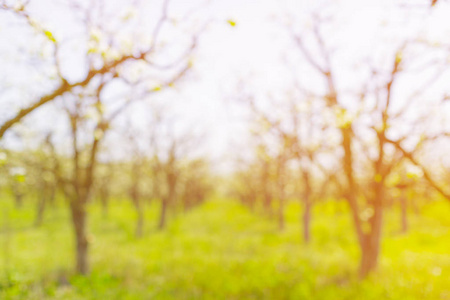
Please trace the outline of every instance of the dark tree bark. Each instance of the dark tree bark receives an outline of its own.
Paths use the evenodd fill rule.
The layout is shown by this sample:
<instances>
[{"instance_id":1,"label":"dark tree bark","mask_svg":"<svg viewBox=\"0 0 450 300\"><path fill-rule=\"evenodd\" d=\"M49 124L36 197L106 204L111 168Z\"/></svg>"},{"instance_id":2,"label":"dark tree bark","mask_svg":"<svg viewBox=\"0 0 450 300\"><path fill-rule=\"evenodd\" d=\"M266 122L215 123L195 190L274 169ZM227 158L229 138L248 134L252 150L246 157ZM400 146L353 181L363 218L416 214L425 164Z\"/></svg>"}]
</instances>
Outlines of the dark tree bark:
<instances>
[{"instance_id":1,"label":"dark tree bark","mask_svg":"<svg viewBox=\"0 0 450 300\"><path fill-rule=\"evenodd\" d=\"M375 270L378 264L380 250L380 246L382 233L382 225L383 209L380 207L375 207L375 211L373 216L370 221L371 228L369 233L364 236L363 244L360 244L361 251L360 272L360 278L364 278L373 271Z\"/></svg>"},{"instance_id":2,"label":"dark tree bark","mask_svg":"<svg viewBox=\"0 0 450 300\"><path fill-rule=\"evenodd\" d=\"M88 254L88 243L86 226L87 218L84 202L85 199L80 199L71 202L71 211L72 219L76 242L76 272L83 275L89 273Z\"/></svg>"},{"instance_id":3,"label":"dark tree bark","mask_svg":"<svg viewBox=\"0 0 450 300\"><path fill-rule=\"evenodd\" d=\"M57 174L58 180L62 185L66 198L69 200L76 245L76 260L75 269L78 274L85 275L89 272L89 267L88 254L89 244L87 236L87 217L86 206L91 194L94 178L95 169L97 162L97 155L101 138L94 137L94 139L88 150L88 160L85 166L81 164L80 153L78 142L79 123L83 120L78 114L79 110L78 106L74 112L67 111L69 117L71 128L73 157L72 155L73 169L69 179L64 178L60 172L59 163L56 161L55 174ZM104 133L108 127L107 123L99 122L96 127L96 130L100 130ZM101 91L102 85L99 88L98 93Z\"/></svg>"}]
</instances>

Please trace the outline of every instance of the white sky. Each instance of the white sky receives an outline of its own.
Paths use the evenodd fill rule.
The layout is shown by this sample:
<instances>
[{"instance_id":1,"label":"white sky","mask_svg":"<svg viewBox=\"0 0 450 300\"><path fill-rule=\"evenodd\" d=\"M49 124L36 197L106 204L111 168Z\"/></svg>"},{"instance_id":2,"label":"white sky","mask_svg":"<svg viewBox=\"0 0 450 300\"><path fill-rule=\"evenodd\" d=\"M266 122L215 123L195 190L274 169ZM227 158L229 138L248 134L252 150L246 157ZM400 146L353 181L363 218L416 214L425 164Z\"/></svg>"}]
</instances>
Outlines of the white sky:
<instances>
[{"instance_id":1,"label":"white sky","mask_svg":"<svg viewBox=\"0 0 450 300\"><path fill-rule=\"evenodd\" d=\"M154 101L165 102L179 118L179 127L192 128L206 133L208 138L201 148L218 162L224 163L224 158L236 153L239 146L245 145L248 131L245 125L245 113L233 99L239 79L245 79L246 87L259 97L271 93L281 97L292 81L292 74L282 59L287 57L290 65L303 82L312 90L321 89L321 82L307 66L290 38L284 24L289 23L298 32L308 32L310 28L309 12L321 8L334 14L333 26L325 29L326 43L336 47L334 66L338 73L338 85L343 90L359 88L364 79L366 65L360 62L368 57L378 66L384 68L391 63L392 55L400 43L407 38L421 37L433 43L450 45L450 3L442 0L434 9L430 9L428 1L352 0L319 1L315 0L222 0L200 1L171 0L170 15L180 17L192 8L200 7L188 23L190 29L211 19L208 28L201 36L198 48L194 57L194 69L188 79L175 92L163 93ZM18 61L17 53L39 49L43 52L47 51L42 41L28 38L31 34L12 17L0 11L0 89L5 85L21 87L11 92L0 93L0 121L9 115L11 110L36 99L37 94L50 90L50 84L42 79L42 68L37 67L30 71L29 62ZM66 18L71 12L64 9L64 1L32 0L30 9L57 36L76 36L79 28L73 26ZM26 120L25 127L46 128L63 127L63 120L47 109L45 123L37 121L44 113L38 112ZM429 76L425 73L415 75L399 84L396 94L401 104L408 92ZM428 107L450 89L447 76L433 88L433 94L419 104ZM64 69L74 80L84 71L82 65L77 62L75 50L74 58L65 59ZM127 112L138 123L145 118L139 105ZM227 22L230 18L237 23L233 28ZM444 126L450 129L449 119ZM438 52L435 56L445 61ZM154 18L149 14L150 25ZM78 45L74 42L73 49L77 49ZM159 2L150 1L151 5ZM447 104L447 114L450 109Z\"/></svg>"}]
</instances>

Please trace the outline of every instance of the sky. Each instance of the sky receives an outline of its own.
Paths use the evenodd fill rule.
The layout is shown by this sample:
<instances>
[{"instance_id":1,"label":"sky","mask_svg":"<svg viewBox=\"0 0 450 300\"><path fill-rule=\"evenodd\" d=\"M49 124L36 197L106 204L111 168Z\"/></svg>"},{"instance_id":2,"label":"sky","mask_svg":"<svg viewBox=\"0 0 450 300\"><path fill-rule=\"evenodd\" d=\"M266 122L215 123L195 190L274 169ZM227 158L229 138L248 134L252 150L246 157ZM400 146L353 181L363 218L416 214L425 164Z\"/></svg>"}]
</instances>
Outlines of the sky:
<instances>
[{"instance_id":1,"label":"sky","mask_svg":"<svg viewBox=\"0 0 450 300\"><path fill-rule=\"evenodd\" d=\"M238 151L248 151L248 112L239 102L238 82L243 82L246 90L251 91L259 100L271 94L281 100L297 76L309 89L320 92L324 85L311 68L307 65L290 37L288 27L307 36L312 28L311 11L316 11L333 16L332 25L323 29L327 44L336 48L333 65L338 74L337 85L344 91L358 89L367 79L367 60L384 70L389 68L393 53L405 39L422 39L437 46L450 43L450 21L450 3L443 1L431 10L427 1L355 0L318 1L308 0L219 0L201 1L171 0L168 13L180 24L180 31L191 33L202 26L208 24L200 36L198 46L192 58L194 67L186 79L175 90L164 92L149 100L155 103L146 105L162 105L168 108L175 117L177 130L181 133L192 131L202 133L205 137L204 141L199 143L199 153L206 153L216 162L219 169L227 169L230 165L230 158ZM4 119L14 110L31 101L52 87L52 81L44 79L52 76L53 70L37 59L33 61L25 60L26 54L49 56L52 48L45 40L31 37L35 34L11 15L0 11L0 82L4 89L0 94L0 120ZM78 26L72 10L66 8L66 1L56 0L31 0L30 10L43 25L49 27L57 39L72 38L67 47L71 49L62 58L64 71L73 82L82 77L85 70L79 59L85 50L76 37L83 32ZM62 136L66 131L64 118L58 115L58 107L48 107L26 119L23 127L44 130L59 130ZM395 104L401 107L407 99L408 93L433 74L424 73L413 75L400 83L396 90L398 100ZM434 84L433 92L415 106L416 113L433 105L447 90L448 74ZM144 131L147 117L140 103L129 109L126 117ZM121 4L130 2L116 1L108 2L112 14L119 11L125 15L138 13ZM444 51L431 57L419 52L413 56L418 61L437 58L442 66L442 61L450 62L450 56ZM159 9L151 10L142 23L143 28L154 26ZM168 30L164 38L179 40L181 44L187 34ZM343 99L349 109L357 110L350 97ZM160 1L148 1L150 7L160 7ZM450 112L448 104L445 111L435 112L441 117ZM100 1L74 1L82 5ZM443 125L450 129L449 119L443 119ZM110 94L118 93L121 87L115 87ZM124 40L128 38L126 29L122 29ZM318 50L311 46L312 53L316 54ZM10 137L10 144L19 143ZM231 26L229 21L235 22L235 26ZM185 20L188 11L190 16Z\"/></svg>"}]
</instances>

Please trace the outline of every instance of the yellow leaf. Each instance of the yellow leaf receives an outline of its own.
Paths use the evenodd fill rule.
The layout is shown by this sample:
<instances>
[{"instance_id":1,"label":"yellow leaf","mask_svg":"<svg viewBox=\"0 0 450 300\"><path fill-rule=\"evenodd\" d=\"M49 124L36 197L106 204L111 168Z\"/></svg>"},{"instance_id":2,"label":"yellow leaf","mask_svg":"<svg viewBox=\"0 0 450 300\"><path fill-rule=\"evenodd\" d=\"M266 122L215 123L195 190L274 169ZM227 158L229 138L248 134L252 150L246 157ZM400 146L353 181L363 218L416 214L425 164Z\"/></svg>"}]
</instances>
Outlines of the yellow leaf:
<instances>
[{"instance_id":1,"label":"yellow leaf","mask_svg":"<svg viewBox=\"0 0 450 300\"><path fill-rule=\"evenodd\" d=\"M53 33L47 30L44 30L44 33L49 40L54 43L56 42L56 40L53 34L51 34Z\"/></svg>"},{"instance_id":2,"label":"yellow leaf","mask_svg":"<svg viewBox=\"0 0 450 300\"><path fill-rule=\"evenodd\" d=\"M18 182L25 182L25 175L23 174L18 174L14 176L14 179Z\"/></svg>"},{"instance_id":3,"label":"yellow leaf","mask_svg":"<svg viewBox=\"0 0 450 300\"><path fill-rule=\"evenodd\" d=\"M346 109L342 108L339 108L335 110L335 113L337 125L340 128L350 128L353 122L354 117L349 113L348 113Z\"/></svg>"},{"instance_id":4,"label":"yellow leaf","mask_svg":"<svg viewBox=\"0 0 450 300\"><path fill-rule=\"evenodd\" d=\"M157 86L156 86L150 91L156 92L161 90L163 88L159 85Z\"/></svg>"},{"instance_id":5,"label":"yellow leaf","mask_svg":"<svg viewBox=\"0 0 450 300\"><path fill-rule=\"evenodd\" d=\"M94 53L98 53L99 51L97 48L93 47L92 47L88 49L88 54Z\"/></svg>"},{"instance_id":6,"label":"yellow leaf","mask_svg":"<svg viewBox=\"0 0 450 300\"><path fill-rule=\"evenodd\" d=\"M90 36L91 40L98 43L101 39L102 33L99 28L92 28L90 32Z\"/></svg>"},{"instance_id":7,"label":"yellow leaf","mask_svg":"<svg viewBox=\"0 0 450 300\"><path fill-rule=\"evenodd\" d=\"M104 105L100 102L96 102L94 105L94 106L98 111L101 114L105 113L104 112Z\"/></svg>"},{"instance_id":8,"label":"yellow leaf","mask_svg":"<svg viewBox=\"0 0 450 300\"><path fill-rule=\"evenodd\" d=\"M376 174L374 177L375 182L380 183L382 180L383 179L381 174Z\"/></svg>"},{"instance_id":9,"label":"yellow leaf","mask_svg":"<svg viewBox=\"0 0 450 300\"><path fill-rule=\"evenodd\" d=\"M235 27L236 26L236 22L234 20L230 19L228 19L227 22L230 26Z\"/></svg>"},{"instance_id":10,"label":"yellow leaf","mask_svg":"<svg viewBox=\"0 0 450 300\"><path fill-rule=\"evenodd\" d=\"M395 174L390 177L390 181L392 185L396 185L401 183L402 179L402 176L401 178L400 174L397 173Z\"/></svg>"},{"instance_id":11,"label":"yellow leaf","mask_svg":"<svg viewBox=\"0 0 450 300\"><path fill-rule=\"evenodd\" d=\"M408 179L411 179L416 180L422 177L423 176L423 172L419 167L411 165L408 165L407 168L407 173L406 175Z\"/></svg>"},{"instance_id":12,"label":"yellow leaf","mask_svg":"<svg viewBox=\"0 0 450 300\"><path fill-rule=\"evenodd\" d=\"M123 21L127 21L134 17L136 15L136 11L134 10L129 10L122 18Z\"/></svg>"},{"instance_id":13,"label":"yellow leaf","mask_svg":"<svg viewBox=\"0 0 450 300\"><path fill-rule=\"evenodd\" d=\"M6 165L7 159L7 154L3 152L0 152L0 166L4 165L5 163Z\"/></svg>"},{"instance_id":14,"label":"yellow leaf","mask_svg":"<svg viewBox=\"0 0 450 300\"><path fill-rule=\"evenodd\" d=\"M102 129L99 128L95 129L94 134L94 136L95 140L99 140L103 137L104 133Z\"/></svg>"},{"instance_id":15,"label":"yellow leaf","mask_svg":"<svg viewBox=\"0 0 450 300\"><path fill-rule=\"evenodd\" d=\"M398 65L402 60L402 51L401 53L400 51L396 53L395 61Z\"/></svg>"}]
</instances>

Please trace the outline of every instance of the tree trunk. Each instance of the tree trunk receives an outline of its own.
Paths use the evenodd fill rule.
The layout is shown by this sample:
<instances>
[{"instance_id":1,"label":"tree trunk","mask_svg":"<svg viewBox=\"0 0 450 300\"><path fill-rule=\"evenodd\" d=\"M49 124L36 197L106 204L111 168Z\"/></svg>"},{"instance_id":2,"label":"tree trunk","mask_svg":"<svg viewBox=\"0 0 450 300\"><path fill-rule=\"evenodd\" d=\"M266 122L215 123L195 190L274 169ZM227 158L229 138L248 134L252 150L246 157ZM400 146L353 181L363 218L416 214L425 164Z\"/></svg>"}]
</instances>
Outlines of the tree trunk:
<instances>
[{"instance_id":1,"label":"tree trunk","mask_svg":"<svg viewBox=\"0 0 450 300\"><path fill-rule=\"evenodd\" d=\"M254 212L255 211L256 199L255 191L250 191L252 192L248 195L248 199L249 203L248 204L251 212Z\"/></svg>"},{"instance_id":2,"label":"tree trunk","mask_svg":"<svg viewBox=\"0 0 450 300\"><path fill-rule=\"evenodd\" d=\"M305 244L310 242L310 227L311 215L311 211L312 205L309 199L305 199L305 203L303 215L303 236Z\"/></svg>"},{"instance_id":3,"label":"tree trunk","mask_svg":"<svg viewBox=\"0 0 450 300\"><path fill-rule=\"evenodd\" d=\"M366 245L362 245L361 250L361 255L360 270L359 274L361 279L363 279L367 277L371 272L375 270L376 267L378 262L379 250L378 246L374 245L373 246L374 240L369 236L367 236L367 240L365 244Z\"/></svg>"},{"instance_id":4,"label":"tree trunk","mask_svg":"<svg viewBox=\"0 0 450 300\"><path fill-rule=\"evenodd\" d=\"M160 218L158 228L160 230L164 229L166 225L167 213L169 206L173 204L176 196L176 185L177 179L174 168L174 163L172 159L169 170L166 176L166 178L168 186L168 192L167 196L162 197L162 200Z\"/></svg>"},{"instance_id":5,"label":"tree trunk","mask_svg":"<svg viewBox=\"0 0 450 300\"><path fill-rule=\"evenodd\" d=\"M402 191L401 198L400 197L401 211L401 215L402 229L402 233L406 233L408 230L407 208L407 200L405 191Z\"/></svg>"},{"instance_id":6,"label":"tree trunk","mask_svg":"<svg viewBox=\"0 0 450 300\"><path fill-rule=\"evenodd\" d=\"M138 209L140 210L137 210L137 217L136 232L136 236L137 238L141 238L143 236L143 232L144 216L142 209Z\"/></svg>"},{"instance_id":7,"label":"tree trunk","mask_svg":"<svg viewBox=\"0 0 450 300\"><path fill-rule=\"evenodd\" d=\"M190 200L188 200L188 197L184 197L183 200L183 213L187 213L190 209L192 205L190 202Z\"/></svg>"},{"instance_id":8,"label":"tree trunk","mask_svg":"<svg viewBox=\"0 0 450 300\"><path fill-rule=\"evenodd\" d=\"M263 196L263 202L264 210L267 216L272 219L274 215L272 204L272 194L270 188L270 184L269 167L266 162L264 165L263 174L261 181Z\"/></svg>"},{"instance_id":9,"label":"tree trunk","mask_svg":"<svg viewBox=\"0 0 450 300\"><path fill-rule=\"evenodd\" d=\"M385 155L384 151L385 139L385 131L378 132L378 139L379 143L378 148L378 159L376 160L374 165L375 169L375 173L373 185L372 184L374 195L373 201L369 201L373 210L373 214L369 220L370 229L369 233L365 234L362 240L361 247L362 252L360 270L360 277L365 278L370 273L375 270L378 264L382 231L383 215L383 211L385 203L385 199L386 195L385 190L385 184L386 174L383 173L384 167L383 160ZM386 126L386 118L384 113L383 116L384 123Z\"/></svg>"},{"instance_id":10,"label":"tree trunk","mask_svg":"<svg viewBox=\"0 0 450 300\"><path fill-rule=\"evenodd\" d=\"M76 242L76 272L83 275L87 274L89 269L88 260L88 242L87 237L86 226L87 216L83 199L77 199L71 202L71 207L72 219L73 223Z\"/></svg>"},{"instance_id":11,"label":"tree trunk","mask_svg":"<svg viewBox=\"0 0 450 300\"><path fill-rule=\"evenodd\" d=\"M360 278L364 278L377 268L382 234L383 212L384 181L384 178L379 182L375 183L375 195L373 203L373 207L374 211L373 216L369 220L370 228L370 232L364 235L363 241L364 242L360 244L361 250Z\"/></svg>"},{"instance_id":12,"label":"tree trunk","mask_svg":"<svg viewBox=\"0 0 450 300\"><path fill-rule=\"evenodd\" d=\"M371 233L365 236L365 242L361 246L360 276L361 280L365 278L372 272L377 268L380 250L381 235L382 223L382 219L381 215L382 211L380 210L378 215L374 215L374 222L372 222L372 228Z\"/></svg>"},{"instance_id":13,"label":"tree trunk","mask_svg":"<svg viewBox=\"0 0 450 300\"><path fill-rule=\"evenodd\" d=\"M160 230L164 229L166 225L166 219L168 202L167 198L163 197L163 198L161 202L161 206L160 217L158 227L159 231Z\"/></svg>"},{"instance_id":14,"label":"tree trunk","mask_svg":"<svg viewBox=\"0 0 450 300\"><path fill-rule=\"evenodd\" d=\"M131 189L130 190L130 195L131 199L136 211L136 218L137 216L136 223L135 235L137 239L138 238L142 237L143 233L144 214L143 209L141 197L141 193L139 188L140 186L140 178L139 176L140 172L139 165L135 165L134 168L133 173L134 175Z\"/></svg>"},{"instance_id":15,"label":"tree trunk","mask_svg":"<svg viewBox=\"0 0 450 300\"><path fill-rule=\"evenodd\" d=\"M35 226L38 227L42 225L44 213L46 205L47 200L46 199L46 195L44 194L45 195L40 195L42 196L38 198L37 209L35 222Z\"/></svg>"},{"instance_id":16,"label":"tree trunk","mask_svg":"<svg viewBox=\"0 0 450 300\"><path fill-rule=\"evenodd\" d=\"M56 205L55 197L56 195L56 183L51 183L50 185L50 189L48 199L48 203L50 207L55 207Z\"/></svg>"},{"instance_id":17,"label":"tree trunk","mask_svg":"<svg viewBox=\"0 0 450 300\"><path fill-rule=\"evenodd\" d=\"M312 205L311 198L312 190L310 181L310 177L308 172L305 168L302 173L304 182L305 188L303 196L304 205L303 220L303 233L304 241L305 243L309 243L310 239L310 229L311 211Z\"/></svg>"},{"instance_id":18,"label":"tree trunk","mask_svg":"<svg viewBox=\"0 0 450 300\"><path fill-rule=\"evenodd\" d=\"M282 183L280 182L279 181L279 185L278 190L279 188L278 195L279 200L278 215L278 222L279 230L283 230L285 226L284 209L285 204L284 193L284 188ZM280 177L279 180L281 181Z\"/></svg>"},{"instance_id":19,"label":"tree trunk","mask_svg":"<svg viewBox=\"0 0 450 300\"><path fill-rule=\"evenodd\" d=\"M42 183L42 192L40 196L37 201L37 208L36 213L35 226L38 227L42 225L45 210L49 201L51 201L51 198L54 197L54 190L53 185L47 182Z\"/></svg>"},{"instance_id":20,"label":"tree trunk","mask_svg":"<svg viewBox=\"0 0 450 300\"><path fill-rule=\"evenodd\" d=\"M411 199L407 194L406 198L407 202L409 199L410 203L410 207L411 206L413 211L416 216L419 216L420 214L420 210L419 203L417 203L417 199Z\"/></svg>"},{"instance_id":21,"label":"tree trunk","mask_svg":"<svg viewBox=\"0 0 450 300\"><path fill-rule=\"evenodd\" d=\"M277 181L278 197L279 204L278 211L278 222L279 230L283 230L285 226L284 210L285 202L284 180L283 174L284 172L284 157L279 157L277 171L278 183Z\"/></svg>"},{"instance_id":22,"label":"tree trunk","mask_svg":"<svg viewBox=\"0 0 450 300\"><path fill-rule=\"evenodd\" d=\"M135 234L137 238L141 238L143 235L144 214L143 208L142 208L140 199L134 199L135 206L137 215L136 229Z\"/></svg>"},{"instance_id":23,"label":"tree trunk","mask_svg":"<svg viewBox=\"0 0 450 300\"><path fill-rule=\"evenodd\" d=\"M265 213L270 217L268 218L273 218L272 200L271 196L268 191L265 191L264 194L264 207Z\"/></svg>"},{"instance_id":24,"label":"tree trunk","mask_svg":"<svg viewBox=\"0 0 450 300\"><path fill-rule=\"evenodd\" d=\"M279 202L278 219L279 230L283 230L285 226L284 213L284 199L281 197L280 196Z\"/></svg>"},{"instance_id":25,"label":"tree trunk","mask_svg":"<svg viewBox=\"0 0 450 300\"><path fill-rule=\"evenodd\" d=\"M102 193L101 197L102 213L103 217L106 218L108 217L109 205L109 201L108 196Z\"/></svg>"},{"instance_id":26,"label":"tree trunk","mask_svg":"<svg viewBox=\"0 0 450 300\"><path fill-rule=\"evenodd\" d=\"M16 208L18 209L22 208L23 204L23 197L20 193L20 195L16 195L15 200Z\"/></svg>"},{"instance_id":27,"label":"tree trunk","mask_svg":"<svg viewBox=\"0 0 450 300\"><path fill-rule=\"evenodd\" d=\"M347 180L347 185L344 192L345 192L346 199L351 209L351 213L355 228L358 241L360 245L364 244L364 234L362 230L362 226L359 214L359 209L356 196L356 184L354 179L353 168L353 162L352 141L353 131L351 127L345 127L341 128L342 140L342 146L344 150L343 165L345 176Z\"/></svg>"},{"instance_id":28,"label":"tree trunk","mask_svg":"<svg viewBox=\"0 0 450 300\"><path fill-rule=\"evenodd\" d=\"M12 188L14 196L15 201L15 205L16 209L18 209L22 208L23 204L23 194L21 190L20 190L21 188L16 184L18 183L14 183Z\"/></svg>"}]
</instances>

